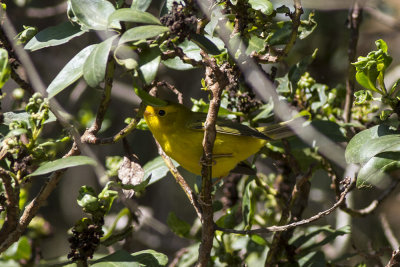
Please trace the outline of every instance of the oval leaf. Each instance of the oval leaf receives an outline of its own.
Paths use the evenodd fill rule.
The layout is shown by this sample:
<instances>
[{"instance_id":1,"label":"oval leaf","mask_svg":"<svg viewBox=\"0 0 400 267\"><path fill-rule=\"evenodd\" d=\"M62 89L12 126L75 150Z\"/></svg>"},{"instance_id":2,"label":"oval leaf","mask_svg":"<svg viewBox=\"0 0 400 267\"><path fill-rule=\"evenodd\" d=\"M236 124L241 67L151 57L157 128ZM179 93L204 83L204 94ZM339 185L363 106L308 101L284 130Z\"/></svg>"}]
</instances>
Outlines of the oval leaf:
<instances>
[{"instance_id":1,"label":"oval leaf","mask_svg":"<svg viewBox=\"0 0 400 267\"><path fill-rule=\"evenodd\" d=\"M108 26L108 18L115 10L114 6L108 1L104 0L87 0L83 1L79 0L70 0L70 4L73 12L78 20L80 24L90 29L99 30L106 30ZM110 26L116 28L120 28L119 22Z\"/></svg>"},{"instance_id":2,"label":"oval leaf","mask_svg":"<svg viewBox=\"0 0 400 267\"><path fill-rule=\"evenodd\" d=\"M361 148L359 153L360 155L360 162L363 163L367 162L370 159L374 156L380 153L385 152L400 152L400 135L396 135L392 134L393 135L387 135L376 138L371 140L363 146Z\"/></svg>"},{"instance_id":3,"label":"oval leaf","mask_svg":"<svg viewBox=\"0 0 400 267\"><path fill-rule=\"evenodd\" d=\"M79 25L69 22L65 22L58 25L51 27L49 27L41 31L37 34L26 44L24 48L28 50L33 51L38 50L42 48L63 44L76 37L82 35L86 31L82 31Z\"/></svg>"},{"instance_id":4,"label":"oval leaf","mask_svg":"<svg viewBox=\"0 0 400 267\"><path fill-rule=\"evenodd\" d=\"M97 45L90 45L82 50L70 60L58 74L50 84L46 90L48 94L48 98L52 98L81 77L83 73L83 65L87 58L96 46Z\"/></svg>"},{"instance_id":5,"label":"oval leaf","mask_svg":"<svg viewBox=\"0 0 400 267\"><path fill-rule=\"evenodd\" d=\"M345 154L345 158L347 163L358 163L365 162L365 158L361 155L361 151L364 146L368 146L370 141L379 137L387 135L397 133L387 125L382 124L372 127L357 134L351 139L346 148Z\"/></svg>"},{"instance_id":6,"label":"oval leaf","mask_svg":"<svg viewBox=\"0 0 400 267\"><path fill-rule=\"evenodd\" d=\"M188 57L197 60L201 60L200 49L194 42L190 41L189 41L185 39L182 43L178 45ZM164 65L170 68L178 70L187 70L196 68L193 65L185 63L178 57L174 57L176 58L169 59L162 62Z\"/></svg>"},{"instance_id":7,"label":"oval leaf","mask_svg":"<svg viewBox=\"0 0 400 267\"><path fill-rule=\"evenodd\" d=\"M161 156L159 156L144 165L143 168L145 170L145 174L144 176L146 180L151 174L151 178L149 183L147 184L149 185L158 181L166 176L169 170ZM179 165L176 161L172 160L172 163L173 161L175 167L179 166Z\"/></svg>"},{"instance_id":8,"label":"oval leaf","mask_svg":"<svg viewBox=\"0 0 400 267\"><path fill-rule=\"evenodd\" d=\"M142 11L146 11L150 5L152 1L153 0L133 0L131 6L132 9L134 9Z\"/></svg>"},{"instance_id":9,"label":"oval leaf","mask_svg":"<svg viewBox=\"0 0 400 267\"><path fill-rule=\"evenodd\" d=\"M273 12L273 7L272 3L268 0L249 0L249 4L251 5L253 9L258 10L265 14L266 15L271 15Z\"/></svg>"},{"instance_id":10,"label":"oval leaf","mask_svg":"<svg viewBox=\"0 0 400 267\"><path fill-rule=\"evenodd\" d=\"M169 30L169 28L167 27L155 25L147 25L143 26L140 26L130 29L124 33L121 37L119 41L119 44L146 39L154 37L159 35Z\"/></svg>"},{"instance_id":11,"label":"oval leaf","mask_svg":"<svg viewBox=\"0 0 400 267\"><path fill-rule=\"evenodd\" d=\"M74 167L84 165L91 165L95 166L96 165L96 161L89 157L85 156L70 156L70 157L58 159L53 161L47 162L42 165L32 173L27 176L27 177L32 176L36 176L50 173L59 170L71 167Z\"/></svg>"},{"instance_id":12,"label":"oval leaf","mask_svg":"<svg viewBox=\"0 0 400 267\"><path fill-rule=\"evenodd\" d=\"M143 51L140 58L139 59L139 73L140 77L144 80L146 84L149 84L155 79L161 59L161 52L158 47L154 47Z\"/></svg>"},{"instance_id":13,"label":"oval leaf","mask_svg":"<svg viewBox=\"0 0 400 267\"><path fill-rule=\"evenodd\" d=\"M377 155L369 160L360 170L357 177L357 187L361 187L370 184L377 186L381 182L384 177L385 179L385 173L398 169L400 169L400 152L385 152Z\"/></svg>"},{"instance_id":14,"label":"oval leaf","mask_svg":"<svg viewBox=\"0 0 400 267\"><path fill-rule=\"evenodd\" d=\"M139 88L136 86L134 86L134 90L136 94L144 103L144 104L156 107L160 107L165 106L169 103L168 102L150 95L150 94L143 90L144 89Z\"/></svg>"},{"instance_id":15,"label":"oval leaf","mask_svg":"<svg viewBox=\"0 0 400 267\"><path fill-rule=\"evenodd\" d=\"M115 35L104 41L96 46L90 54L86 60L83 66L83 75L85 80L90 87L95 87L104 80L106 69L108 57L113 41L117 36Z\"/></svg>"},{"instance_id":16,"label":"oval leaf","mask_svg":"<svg viewBox=\"0 0 400 267\"><path fill-rule=\"evenodd\" d=\"M166 266L168 262L168 257L164 254L157 252L153 250L145 250L141 251L131 254L123 250L119 250L109 255L99 259L93 262L91 266L96 267L106 267L113 266L117 267L134 266L152 266L157 267Z\"/></svg>"},{"instance_id":17,"label":"oval leaf","mask_svg":"<svg viewBox=\"0 0 400 267\"><path fill-rule=\"evenodd\" d=\"M134 9L130 8L122 8L124 9L119 9L115 11L109 16L108 21L110 23L113 21L123 21L139 23L150 24L161 24L159 20L156 17L149 13Z\"/></svg>"},{"instance_id":18,"label":"oval leaf","mask_svg":"<svg viewBox=\"0 0 400 267\"><path fill-rule=\"evenodd\" d=\"M203 35L197 34L191 34L190 36L192 41L202 49L206 51L208 53L212 55L217 55L221 53L221 52L219 49L210 39Z\"/></svg>"}]
</instances>

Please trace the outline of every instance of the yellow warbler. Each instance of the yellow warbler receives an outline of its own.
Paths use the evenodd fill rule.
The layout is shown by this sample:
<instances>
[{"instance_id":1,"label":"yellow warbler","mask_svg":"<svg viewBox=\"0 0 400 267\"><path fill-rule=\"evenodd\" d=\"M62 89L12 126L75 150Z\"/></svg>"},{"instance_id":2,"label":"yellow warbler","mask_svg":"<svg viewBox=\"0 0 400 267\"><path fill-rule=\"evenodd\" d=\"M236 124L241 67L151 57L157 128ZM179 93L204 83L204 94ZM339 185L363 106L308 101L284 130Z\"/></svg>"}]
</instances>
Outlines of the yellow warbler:
<instances>
[{"instance_id":1,"label":"yellow warbler","mask_svg":"<svg viewBox=\"0 0 400 267\"><path fill-rule=\"evenodd\" d=\"M150 130L165 152L169 156L175 160L183 167L192 173L201 174L201 166L200 159L203 153L202 141L204 134L204 124L207 113L194 112L180 104L171 103L167 105L160 107L147 106L144 115L145 120ZM213 154L212 177L221 177L226 175L240 162L259 151L261 147L265 145L267 141L288 137L294 135L286 123L282 123L264 127L253 128L226 119L218 118L216 125L216 137L213 149Z\"/></svg>"}]
</instances>

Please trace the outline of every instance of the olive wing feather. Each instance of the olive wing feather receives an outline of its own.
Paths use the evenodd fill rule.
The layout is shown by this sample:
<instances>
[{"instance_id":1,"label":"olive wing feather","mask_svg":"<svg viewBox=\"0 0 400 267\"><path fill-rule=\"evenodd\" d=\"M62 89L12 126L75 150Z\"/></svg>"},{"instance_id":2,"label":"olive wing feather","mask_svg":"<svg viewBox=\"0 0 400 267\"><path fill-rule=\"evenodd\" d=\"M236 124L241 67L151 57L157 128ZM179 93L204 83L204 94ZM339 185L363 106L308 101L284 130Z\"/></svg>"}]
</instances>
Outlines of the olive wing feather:
<instances>
[{"instance_id":1,"label":"olive wing feather","mask_svg":"<svg viewBox=\"0 0 400 267\"><path fill-rule=\"evenodd\" d=\"M222 134L242 136L249 136L253 137L268 140L272 139L257 130L251 127L235 122L222 118L218 118L216 122L216 132ZM192 113L192 117L189 121L187 125L188 129L199 130L204 130L204 123L206 119L207 113L201 113L195 112L197 113Z\"/></svg>"}]
</instances>

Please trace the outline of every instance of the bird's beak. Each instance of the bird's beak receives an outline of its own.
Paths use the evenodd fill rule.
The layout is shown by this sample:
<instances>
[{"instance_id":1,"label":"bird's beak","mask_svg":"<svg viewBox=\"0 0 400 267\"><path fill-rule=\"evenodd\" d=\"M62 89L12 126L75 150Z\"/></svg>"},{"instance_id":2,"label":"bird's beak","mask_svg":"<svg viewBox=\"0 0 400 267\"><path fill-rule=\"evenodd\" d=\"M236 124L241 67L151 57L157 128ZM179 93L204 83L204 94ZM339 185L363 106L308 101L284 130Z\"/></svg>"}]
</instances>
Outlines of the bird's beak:
<instances>
[{"instance_id":1,"label":"bird's beak","mask_svg":"<svg viewBox=\"0 0 400 267\"><path fill-rule=\"evenodd\" d=\"M155 112L151 112L154 111L154 108L150 106L147 106L144 112L144 116L153 116L151 115Z\"/></svg>"}]
</instances>

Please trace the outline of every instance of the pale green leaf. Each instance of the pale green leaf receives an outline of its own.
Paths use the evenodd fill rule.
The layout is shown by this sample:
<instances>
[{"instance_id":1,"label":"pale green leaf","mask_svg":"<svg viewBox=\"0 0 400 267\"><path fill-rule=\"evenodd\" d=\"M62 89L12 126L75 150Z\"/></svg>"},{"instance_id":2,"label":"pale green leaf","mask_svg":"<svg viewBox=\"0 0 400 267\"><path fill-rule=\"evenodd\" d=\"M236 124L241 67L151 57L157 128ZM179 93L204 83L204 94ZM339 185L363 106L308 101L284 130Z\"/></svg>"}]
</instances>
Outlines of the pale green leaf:
<instances>
[{"instance_id":1,"label":"pale green leaf","mask_svg":"<svg viewBox=\"0 0 400 267\"><path fill-rule=\"evenodd\" d=\"M28 50L33 51L41 49L47 47L60 45L66 43L72 39L81 35L84 33L79 26L70 22L64 22L55 26L49 27L43 30L38 33L26 44L24 48Z\"/></svg>"},{"instance_id":2,"label":"pale green leaf","mask_svg":"<svg viewBox=\"0 0 400 267\"><path fill-rule=\"evenodd\" d=\"M158 181L166 176L169 170L161 156L159 156L144 165L143 168L145 170L145 174L144 177L146 178L150 176L151 174L151 179L149 183L149 185ZM172 160L176 168L179 164L176 161Z\"/></svg>"},{"instance_id":3,"label":"pale green leaf","mask_svg":"<svg viewBox=\"0 0 400 267\"><path fill-rule=\"evenodd\" d=\"M108 18L115 10L114 6L109 1L105 0L84 0L86 1L78 0L70 0L71 8L77 19L80 24L89 29L98 30L107 30L108 26ZM120 28L119 23L115 23L110 26L116 28Z\"/></svg>"},{"instance_id":4,"label":"pale green leaf","mask_svg":"<svg viewBox=\"0 0 400 267\"><path fill-rule=\"evenodd\" d=\"M136 9L128 8L122 8L124 9L119 9L115 11L110 15L108 19L109 23L113 21L122 21L138 23L151 24L161 24L158 18L149 13L141 11Z\"/></svg>"},{"instance_id":5,"label":"pale green leaf","mask_svg":"<svg viewBox=\"0 0 400 267\"><path fill-rule=\"evenodd\" d=\"M116 35L109 38L96 46L90 54L86 60L83 66L83 76L88 85L92 87L96 87L99 83L103 81L105 76L107 64L108 56L111 49L112 43L117 36Z\"/></svg>"},{"instance_id":6,"label":"pale green leaf","mask_svg":"<svg viewBox=\"0 0 400 267\"><path fill-rule=\"evenodd\" d=\"M50 84L46 90L48 94L48 98L52 98L81 77L83 74L83 65L87 58L96 46L97 45L90 45L82 50L70 60L58 74Z\"/></svg>"},{"instance_id":7,"label":"pale green leaf","mask_svg":"<svg viewBox=\"0 0 400 267\"><path fill-rule=\"evenodd\" d=\"M85 165L91 165L95 166L96 165L96 161L89 157L85 156L72 156L64 158L63 158L48 162L47 162L42 165L32 173L27 176L36 176L50 173L59 170L67 168Z\"/></svg>"},{"instance_id":8,"label":"pale green leaf","mask_svg":"<svg viewBox=\"0 0 400 267\"><path fill-rule=\"evenodd\" d=\"M130 42L147 39L155 37L169 30L169 28L164 26L154 25L143 25L145 26L140 26L130 29L124 33L121 37L119 41L119 44L124 44L122 43Z\"/></svg>"}]
</instances>

